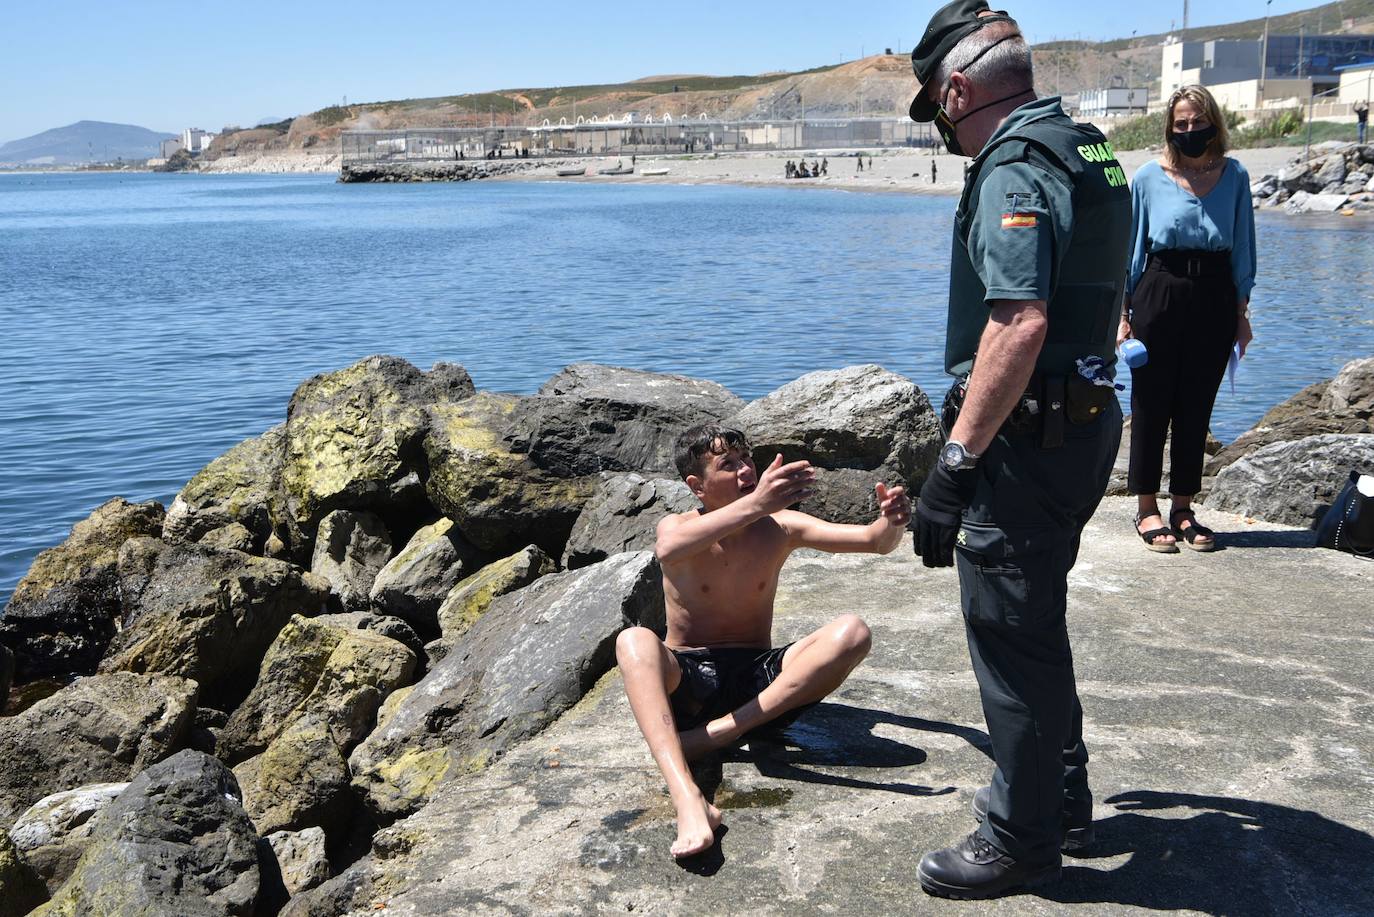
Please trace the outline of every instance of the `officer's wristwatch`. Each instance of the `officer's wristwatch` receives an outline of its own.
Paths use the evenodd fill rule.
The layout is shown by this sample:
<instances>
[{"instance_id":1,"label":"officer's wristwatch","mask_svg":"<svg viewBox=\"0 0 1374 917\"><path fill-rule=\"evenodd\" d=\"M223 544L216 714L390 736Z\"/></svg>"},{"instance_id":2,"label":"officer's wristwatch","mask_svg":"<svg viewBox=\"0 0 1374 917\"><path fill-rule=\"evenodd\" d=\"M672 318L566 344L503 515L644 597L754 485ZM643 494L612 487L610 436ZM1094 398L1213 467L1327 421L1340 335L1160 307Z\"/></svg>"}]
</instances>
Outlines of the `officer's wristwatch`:
<instances>
[{"instance_id":1,"label":"officer's wristwatch","mask_svg":"<svg viewBox=\"0 0 1374 917\"><path fill-rule=\"evenodd\" d=\"M968 451L962 443L951 440L944 445L940 452L939 460L946 470L950 472L975 468L981 456Z\"/></svg>"}]
</instances>

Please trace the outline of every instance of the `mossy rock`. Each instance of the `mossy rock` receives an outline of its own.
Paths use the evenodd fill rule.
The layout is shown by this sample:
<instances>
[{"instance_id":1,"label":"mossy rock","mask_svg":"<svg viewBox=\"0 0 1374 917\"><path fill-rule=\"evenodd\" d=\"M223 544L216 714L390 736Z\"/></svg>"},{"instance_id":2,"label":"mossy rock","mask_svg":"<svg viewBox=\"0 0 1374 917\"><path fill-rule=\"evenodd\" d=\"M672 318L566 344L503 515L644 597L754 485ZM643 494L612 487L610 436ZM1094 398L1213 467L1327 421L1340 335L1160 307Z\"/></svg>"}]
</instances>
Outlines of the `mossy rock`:
<instances>
[{"instance_id":1,"label":"mossy rock","mask_svg":"<svg viewBox=\"0 0 1374 917\"><path fill-rule=\"evenodd\" d=\"M557 478L509 450L503 441L504 429L519 399L510 395L482 393L463 402L437 406L431 409L431 429L425 443L429 472L427 491L431 502L441 511L456 520L464 535L481 549L505 554L533 542L552 556L559 556L575 519L597 483L594 477Z\"/></svg>"},{"instance_id":2,"label":"mossy rock","mask_svg":"<svg viewBox=\"0 0 1374 917\"><path fill-rule=\"evenodd\" d=\"M11 841L6 830L0 827L0 917L20 917L47 900L47 890L41 878L23 859Z\"/></svg>"},{"instance_id":3,"label":"mossy rock","mask_svg":"<svg viewBox=\"0 0 1374 917\"><path fill-rule=\"evenodd\" d=\"M372 730L380 706L391 692L412 682L417 664L416 653L399 642L375 632L294 616L282 629L264 657L255 689L233 714L219 737L217 747L221 758L234 763L261 752L303 718L314 717L325 723L333 741L345 755Z\"/></svg>"},{"instance_id":4,"label":"mossy rock","mask_svg":"<svg viewBox=\"0 0 1374 917\"><path fill-rule=\"evenodd\" d=\"M162 533L165 511L161 504L154 501L134 504L119 496L107 501L85 518L74 525L68 537L59 545L41 552L16 587L10 601L11 605L31 603L43 598L54 587L98 574L103 569L113 569L120 548L127 539L143 536L159 537Z\"/></svg>"},{"instance_id":5,"label":"mossy rock","mask_svg":"<svg viewBox=\"0 0 1374 917\"><path fill-rule=\"evenodd\" d=\"M244 807L260 835L319 826L329 834L337 833L346 823L352 807L346 758L331 734L331 725L322 717L310 714L295 721L271 742L263 753L235 767L234 773L242 790Z\"/></svg>"},{"instance_id":6,"label":"mossy rock","mask_svg":"<svg viewBox=\"0 0 1374 917\"><path fill-rule=\"evenodd\" d=\"M524 587L540 577L555 571L555 563L537 545L531 545L514 554L486 566L457 584L447 595L438 612L438 621L444 640L450 642L458 638L486 612L494 599Z\"/></svg>"},{"instance_id":7,"label":"mossy rock","mask_svg":"<svg viewBox=\"0 0 1374 917\"><path fill-rule=\"evenodd\" d=\"M236 523L250 533L252 551L261 553L276 528L284 525L285 507L280 489L285 443L284 425L277 425L260 436L241 442L203 468L178 493L167 513L166 538L171 543L198 543L210 533Z\"/></svg>"},{"instance_id":8,"label":"mossy rock","mask_svg":"<svg viewBox=\"0 0 1374 917\"><path fill-rule=\"evenodd\" d=\"M428 405L460 401L473 395L474 388L465 370L452 364L441 364L426 374L400 358L374 355L342 370L313 377L297 388L288 406L282 484L293 521L308 532L332 509L369 509L384 505L418 480L422 442L428 426Z\"/></svg>"}]
</instances>

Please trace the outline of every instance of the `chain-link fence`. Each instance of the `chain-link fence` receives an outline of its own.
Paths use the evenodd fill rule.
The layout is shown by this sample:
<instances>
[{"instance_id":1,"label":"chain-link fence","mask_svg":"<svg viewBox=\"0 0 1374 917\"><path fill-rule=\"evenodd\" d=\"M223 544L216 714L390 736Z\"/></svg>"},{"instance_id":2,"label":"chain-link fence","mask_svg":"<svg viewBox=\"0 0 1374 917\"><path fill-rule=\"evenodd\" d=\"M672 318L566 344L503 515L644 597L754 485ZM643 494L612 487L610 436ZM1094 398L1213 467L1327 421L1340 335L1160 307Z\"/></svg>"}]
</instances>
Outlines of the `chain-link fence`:
<instances>
[{"instance_id":1,"label":"chain-link fence","mask_svg":"<svg viewBox=\"0 0 1374 917\"><path fill-rule=\"evenodd\" d=\"M875 119L817 119L770 121L717 121L700 119L673 121L587 121L529 126L344 131L341 136L343 162L359 162L568 157L578 155L639 155L681 153L773 151L906 146L923 147L938 142L930 125L895 118Z\"/></svg>"}]
</instances>

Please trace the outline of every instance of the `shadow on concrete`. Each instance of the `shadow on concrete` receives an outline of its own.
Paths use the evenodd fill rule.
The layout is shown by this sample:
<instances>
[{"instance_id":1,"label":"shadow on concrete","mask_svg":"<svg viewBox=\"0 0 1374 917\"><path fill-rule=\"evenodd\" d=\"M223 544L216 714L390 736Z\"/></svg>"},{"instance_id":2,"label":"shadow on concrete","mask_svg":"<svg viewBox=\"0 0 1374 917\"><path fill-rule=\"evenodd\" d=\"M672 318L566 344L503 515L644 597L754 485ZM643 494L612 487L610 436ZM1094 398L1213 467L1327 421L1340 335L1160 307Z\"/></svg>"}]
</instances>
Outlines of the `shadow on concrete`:
<instances>
[{"instance_id":1,"label":"shadow on concrete","mask_svg":"<svg viewBox=\"0 0 1374 917\"><path fill-rule=\"evenodd\" d=\"M1274 804L1225 797L1135 790L1106 799L1120 813L1096 822L1096 843L1085 852L1088 859L1130 855L1125 864L1110 871L1076 866L1066 858L1063 883L1036 892L1040 897L1063 903L1108 903L1160 910L1188 910L1217 915L1293 914L1350 915L1371 913L1374 891L1374 837L1313 812ZM1167 815L1152 816L1144 813L1167 810Z\"/></svg>"},{"instance_id":2,"label":"shadow on concrete","mask_svg":"<svg viewBox=\"0 0 1374 917\"><path fill-rule=\"evenodd\" d=\"M902 768L920 766L928 758L924 749L875 734L876 726L889 725L927 732L937 732L959 736L991 759L991 745L986 733L974 728L895 714L888 711L822 702L781 732L760 734L752 739L746 748L727 751L723 760L752 762L764 777L857 789L886 791L910 795L944 795L955 792L955 787L936 788L899 781L875 781L856 776L818 771L815 767L864 768Z\"/></svg>"},{"instance_id":3,"label":"shadow on concrete","mask_svg":"<svg viewBox=\"0 0 1374 917\"><path fill-rule=\"evenodd\" d=\"M1294 530L1265 531L1217 532L1217 550L1224 550L1228 548L1314 548L1316 543L1316 535L1313 531L1293 529Z\"/></svg>"}]
</instances>

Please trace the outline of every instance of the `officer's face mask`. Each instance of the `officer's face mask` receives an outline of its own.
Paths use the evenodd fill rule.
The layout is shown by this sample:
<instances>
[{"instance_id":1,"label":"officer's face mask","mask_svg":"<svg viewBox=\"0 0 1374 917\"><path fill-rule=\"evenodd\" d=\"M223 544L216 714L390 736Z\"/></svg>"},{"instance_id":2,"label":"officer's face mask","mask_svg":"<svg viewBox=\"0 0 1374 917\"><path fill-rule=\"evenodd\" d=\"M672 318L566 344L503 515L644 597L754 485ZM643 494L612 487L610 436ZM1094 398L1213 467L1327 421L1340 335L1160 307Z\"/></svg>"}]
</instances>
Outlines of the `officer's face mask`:
<instances>
[{"instance_id":1,"label":"officer's face mask","mask_svg":"<svg viewBox=\"0 0 1374 917\"><path fill-rule=\"evenodd\" d=\"M963 150L957 135L957 124L980 111L1021 95L1027 94L1030 90L1024 89L986 103L966 113L957 120L949 118L945 105L951 87L947 86L942 94L935 118L934 123L948 151L954 155L971 155ZM980 59L998 45L1013 38L1020 37L1019 33L1006 36L982 49L975 57L959 68L959 72L966 72Z\"/></svg>"},{"instance_id":2,"label":"officer's face mask","mask_svg":"<svg viewBox=\"0 0 1374 917\"><path fill-rule=\"evenodd\" d=\"M1175 132L1170 134L1170 142L1181 155L1188 158L1196 158L1203 155L1212 141L1217 135L1217 129L1214 124L1184 133Z\"/></svg>"}]
</instances>

